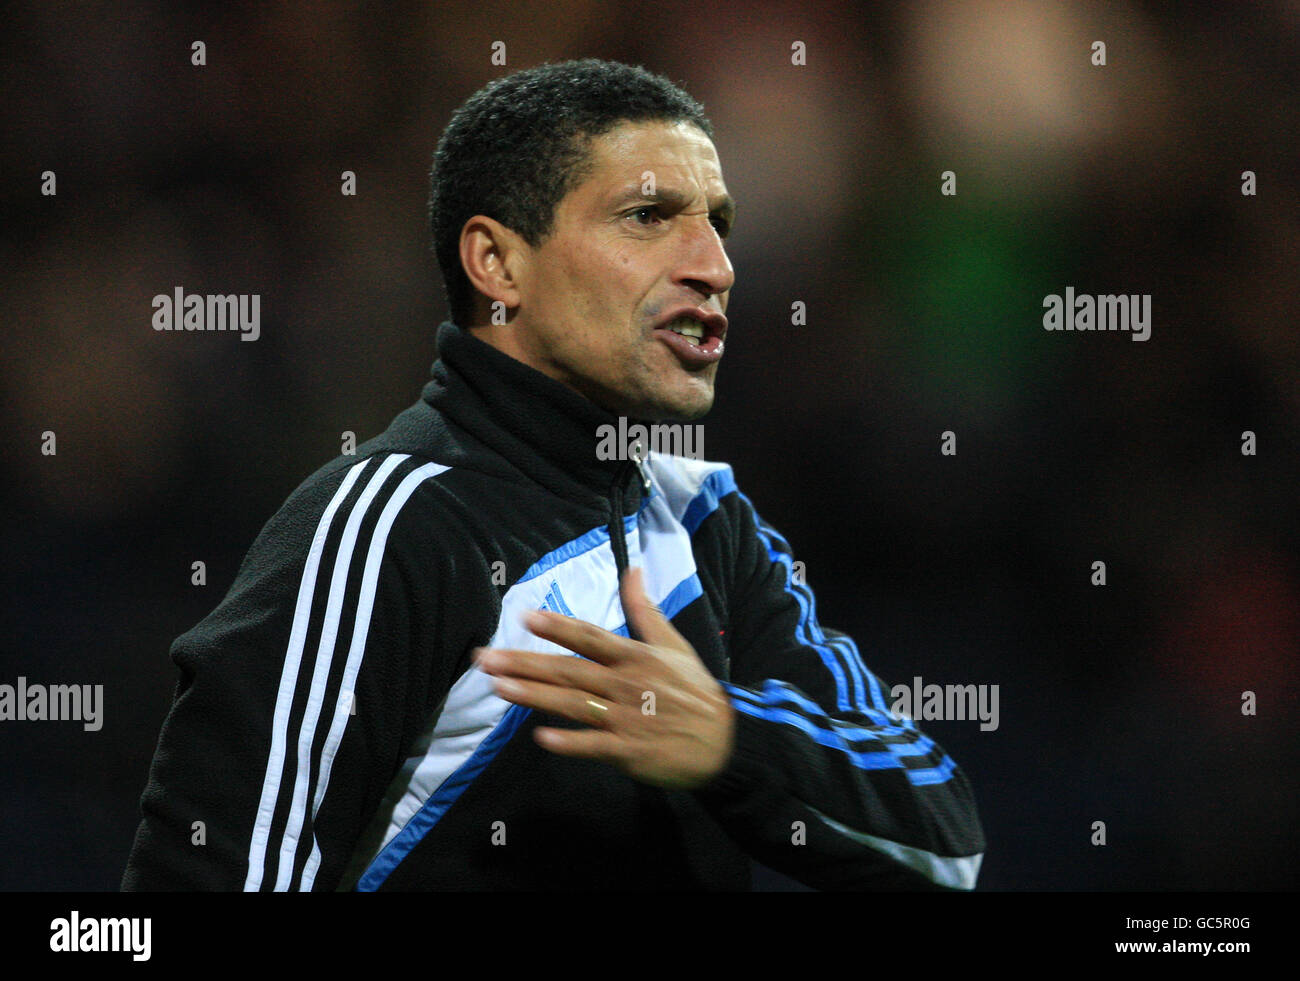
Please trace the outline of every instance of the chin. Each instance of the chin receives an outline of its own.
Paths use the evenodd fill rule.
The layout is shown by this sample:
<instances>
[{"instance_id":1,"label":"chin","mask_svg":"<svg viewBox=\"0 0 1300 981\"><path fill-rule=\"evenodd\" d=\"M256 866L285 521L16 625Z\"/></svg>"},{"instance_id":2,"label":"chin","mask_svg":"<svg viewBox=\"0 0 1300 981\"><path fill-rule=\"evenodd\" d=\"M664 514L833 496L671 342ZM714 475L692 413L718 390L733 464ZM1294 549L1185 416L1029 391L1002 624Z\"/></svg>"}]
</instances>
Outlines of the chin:
<instances>
[{"instance_id":1,"label":"chin","mask_svg":"<svg viewBox=\"0 0 1300 981\"><path fill-rule=\"evenodd\" d=\"M712 384L705 386L689 384L680 389L640 391L635 394L627 392L620 395L608 390L604 394L604 398L593 399L614 414L651 423L666 422L687 423L697 421L710 411L714 402L714 390Z\"/></svg>"},{"instance_id":2,"label":"chin","mask_svg":"<svg viewBox=\"0 0 1300 981\"><path fill-rule=\"evenodd\" d=\"M663 403L658 407L658 414L653 417L654 421L675 422L693 422L705 416L711 410L714 400L713 393L709 391L707 395L685 398Z\"/></svg>"}]
</instances>

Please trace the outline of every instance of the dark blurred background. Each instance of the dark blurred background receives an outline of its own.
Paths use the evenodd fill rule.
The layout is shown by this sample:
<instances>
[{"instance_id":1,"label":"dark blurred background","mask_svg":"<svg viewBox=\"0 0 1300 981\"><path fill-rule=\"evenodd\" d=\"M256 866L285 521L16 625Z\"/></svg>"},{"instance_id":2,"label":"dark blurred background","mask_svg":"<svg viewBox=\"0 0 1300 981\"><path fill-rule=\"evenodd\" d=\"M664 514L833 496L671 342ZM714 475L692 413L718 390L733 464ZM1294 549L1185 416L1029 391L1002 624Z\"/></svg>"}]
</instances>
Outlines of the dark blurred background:
<instances>
[{"instance_id":1,"label":"dark blurred background","mask_svg":"<svg viewBox=\"0 0 1300 981\"><path fill-rule=\"evenodd\" d=\"M1297 886L1297 654L1300 650L1300 533L1296 516L1300 414L1300 173L1300 4L1002 2L746 4L575 2L552 7L514 3L356 4L15 3L2 33L2 313L13 332L3 357L5 577L0 682L104 684L104 724L0 722L0 889L117 889L132 839L151 755L177 679L167 648L219 601L258 530L300 480L339 453L344 430L369 439L420 394L445 308L425 229L428 161L453 108L493 77L542 62L594 55L642 64L684 85L711 113L725 177L742 210L729 250L738 275L717 407L705 422L705 456L732 462L741 486L805 561L823 623L849 632L884 681L1000 685L1000 728L986 733L974 721L924 724L972 777L989 839L981 889L1289 889ZM151 297L180 285L192 293L260 293L262 337L153 331ZM1152 337L1043 331L1043 297L1064 291L1152 295ZM357 196L340 195L342 171L357 173ZM957 434L957 456L939 454L942 431ZM190 585L192 562L207 563L207 586ZM808 325L789 325L794 301L807 304ZM1089 584L1095 560L1107 563L1107 586ZM57 196L39 193L44 170L56 172ZM957 196L939 194L945 170L957 174ZM57 456L39 452L45 430L57 433ZM1106 822L1107 845L1091 845L1093 821ZM190 64L194 40L206 43L206 66ZM1257 455L1241 454L1243 431L1256 433ZM1257 174L1257 195L1242 195L1244 170ZM1245 690L1258 696L1257 716L1240 711ZM806 44L807 65L791 65L793 42ZM506 66L491 63L493 41L506 43ZM1106 42L1106 66L1091 64L1096 40Z\"/></svg>"}]
</instances>

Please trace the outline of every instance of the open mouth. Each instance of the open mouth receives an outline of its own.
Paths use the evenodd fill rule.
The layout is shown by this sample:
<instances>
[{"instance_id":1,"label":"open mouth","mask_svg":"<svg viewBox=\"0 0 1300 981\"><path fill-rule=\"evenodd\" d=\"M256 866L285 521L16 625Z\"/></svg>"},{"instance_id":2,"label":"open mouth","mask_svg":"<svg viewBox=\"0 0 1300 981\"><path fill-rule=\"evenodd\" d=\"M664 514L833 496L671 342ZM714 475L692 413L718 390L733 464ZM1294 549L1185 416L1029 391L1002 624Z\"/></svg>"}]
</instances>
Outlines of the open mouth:
<instances>
[{"instance_id":1,"label":"open mouth","mask_svg":"<svg viewBox=\"0 0 1300 981\"><path fill-rule=\"evenodd\" d=\"M704 325L699 321L688 316L681 316L664 326L664 329L669 330L686 338L697 346L703 344L706 333Z\"/></svg>"},{"instance_id":2,"label":"open mouth","mask_svg":"<svg viewBox=\"0 0 1300 981\"><path fill-rule=\"evenodd\" d=\"M715 363L722 357L727 320L720 314L712 313L702 317L686 313L681 313L655 329L655 333L676 353L681 361L688 366L699 366Z\"/></svg>"}]
</instances>

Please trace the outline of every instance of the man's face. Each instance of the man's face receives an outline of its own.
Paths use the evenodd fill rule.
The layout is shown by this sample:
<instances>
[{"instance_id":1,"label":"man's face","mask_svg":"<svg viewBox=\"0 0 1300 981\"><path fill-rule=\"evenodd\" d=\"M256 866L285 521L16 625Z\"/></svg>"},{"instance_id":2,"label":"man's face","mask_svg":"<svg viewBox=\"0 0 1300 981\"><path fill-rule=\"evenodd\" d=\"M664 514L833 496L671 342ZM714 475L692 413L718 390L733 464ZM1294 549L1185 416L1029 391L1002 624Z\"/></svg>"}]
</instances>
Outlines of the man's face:
<instances>
[{"instance_id":1,"label":"man's face","mask_svg":"<svg viewBox=\"0 0 1300 981\"><path fill-rule=\"evenodd\" d=\"M590 173L557 205L552 235L531 251L519 282L520 304L511 325L532 366L561 381L612 412L641 419L689 421L705 414L712 407L716 374L726 327L724 312L735 275L722 244L734 213L713 143L691 123L640 123L623 125L592 141ZM687 310L699 321L688 330L703 329L699 342L665 328L668 320Z\"/></svg>"}]
</instances>

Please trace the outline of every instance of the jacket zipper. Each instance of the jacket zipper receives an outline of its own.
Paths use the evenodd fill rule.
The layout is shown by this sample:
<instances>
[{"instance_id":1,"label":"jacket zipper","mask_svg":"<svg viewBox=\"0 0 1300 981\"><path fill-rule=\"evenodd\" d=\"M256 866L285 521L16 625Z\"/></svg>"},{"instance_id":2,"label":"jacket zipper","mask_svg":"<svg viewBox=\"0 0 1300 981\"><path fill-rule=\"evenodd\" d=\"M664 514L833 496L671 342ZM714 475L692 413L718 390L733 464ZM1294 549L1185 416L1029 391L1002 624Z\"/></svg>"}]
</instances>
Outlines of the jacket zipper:
<instances>
[{"instance_id":1,"label":"jacket zipper","mask_svg":"<svg viewBox=\"0 0 1300 981\"><path fill-rule=\"evenodd\" d=\"M612 488L610 498L610 520L609 529L611 544L615 559L617 576L620 582L629 564L624 528L623 504L624 500L624 489L630 469L634 467L639 475L644 493L648 495L651 488L651 482L643 466L642 459L644 452L639 441L633 445L631 460L619 469Z\"/></svg>"}]
</instances>

